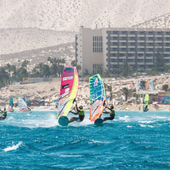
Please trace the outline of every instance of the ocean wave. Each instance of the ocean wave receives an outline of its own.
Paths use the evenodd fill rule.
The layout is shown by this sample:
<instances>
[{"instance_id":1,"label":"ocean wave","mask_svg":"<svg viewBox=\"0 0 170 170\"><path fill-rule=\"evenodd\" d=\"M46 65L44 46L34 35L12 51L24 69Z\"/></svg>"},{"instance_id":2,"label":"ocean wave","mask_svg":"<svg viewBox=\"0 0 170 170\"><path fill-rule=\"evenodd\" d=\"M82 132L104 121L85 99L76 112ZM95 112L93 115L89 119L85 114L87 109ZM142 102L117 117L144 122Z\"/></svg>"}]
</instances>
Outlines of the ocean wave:
<instances>
[{"instance_id":1,"label":"ocean wave","mask_svg":"<svg viewBox=\"0 0 170 170\"><path fill-rule=\"evenodd\" d=\"M4 149L2 149L6 152L18 149L19 147L23 142L21 141L19 141L19 143L15 145L13 143L13 146L8 146L8 147Z\"/></svg>"}]
</instances>

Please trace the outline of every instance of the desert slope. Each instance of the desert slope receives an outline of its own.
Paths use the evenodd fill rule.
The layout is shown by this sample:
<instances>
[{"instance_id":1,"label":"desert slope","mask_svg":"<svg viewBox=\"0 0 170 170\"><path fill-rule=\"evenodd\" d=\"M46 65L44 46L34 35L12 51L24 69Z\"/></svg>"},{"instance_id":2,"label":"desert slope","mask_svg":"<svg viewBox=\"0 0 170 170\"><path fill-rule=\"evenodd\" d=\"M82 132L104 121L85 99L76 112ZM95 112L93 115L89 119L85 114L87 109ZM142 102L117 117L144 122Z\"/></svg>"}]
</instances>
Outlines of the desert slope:
<instances>
[{"instance_id":1,"label":"desert slope","mask_svg":"<svg viewBox=\"0 0 170 170\"><path fill-rule=\"evenodd\" d=\"M109 22L112 27L128 27L132 25L140 23L160 16L166 14L170 12L170 0L118 0L120 1L114 0L68 0L28 0L1 0L0 5L0 28L37 28L50 30L65 31L78 31L80 25L84 25L85 27L89 27L94 28L96 24L100 27L107 27Z\"/></svg>"}]
</instances>

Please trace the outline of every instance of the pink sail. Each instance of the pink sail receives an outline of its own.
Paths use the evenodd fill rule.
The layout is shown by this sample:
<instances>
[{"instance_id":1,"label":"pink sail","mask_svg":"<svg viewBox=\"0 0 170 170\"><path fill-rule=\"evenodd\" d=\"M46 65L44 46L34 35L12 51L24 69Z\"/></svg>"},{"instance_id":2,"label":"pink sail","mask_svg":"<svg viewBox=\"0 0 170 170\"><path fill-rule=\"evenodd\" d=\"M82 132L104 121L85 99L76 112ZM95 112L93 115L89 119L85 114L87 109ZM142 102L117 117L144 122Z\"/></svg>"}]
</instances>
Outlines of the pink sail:
<instances>
[{"instance_id":1,"label":"pink sail","mask_svg":"<svg viewBox=\"0 0 170 170\"><path fill-rule=\"evenodd\" d=\"M72 107L74 99L77 97L78 89L78 81L79 83L78 75L76 67L65 67L65 68L62 75L60 91L59 105L58 110L58 114L57 118L60 118L62 116L67 116L67 115Z\"/></svg>"},{"instance_id":2,"label":"pink sail","mask_svg":"<svg viewBox=\"0 0 170 170\"><path fill-rule=\"evenodd\" d=\"M60 93L60 97L59 101L60 100L65 97L69 95L72 89L74 81L74 67L66 67L64 70L61 81Z\"/></svg>"}]
</instances>

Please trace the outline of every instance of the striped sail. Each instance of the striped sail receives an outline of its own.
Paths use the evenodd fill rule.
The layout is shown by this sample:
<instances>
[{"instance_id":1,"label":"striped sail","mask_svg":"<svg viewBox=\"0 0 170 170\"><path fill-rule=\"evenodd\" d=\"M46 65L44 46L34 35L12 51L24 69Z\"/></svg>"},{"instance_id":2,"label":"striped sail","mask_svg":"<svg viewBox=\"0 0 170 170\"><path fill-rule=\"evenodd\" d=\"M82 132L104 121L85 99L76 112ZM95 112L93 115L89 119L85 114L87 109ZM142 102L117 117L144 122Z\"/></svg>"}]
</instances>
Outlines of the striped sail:
<instances>
[{"instance_id":1,"label":"striped sail","mask_svg":"<svg viewBox=\"0 0 170 170\"><path fill-rule=\"evenodd\" d=\"M73 105L73 102L76 97L77 97L78 89L79 80L77 71L76 67L65 67L64 71L63 72L61 81L60 94L58 110L57 119L58 119L62 116L67 116Z\"/></svg>"},{"instance_id":2,"label":"striped sail","mask_svg":"<svg viewBox=\"0 0 170 170\"><path fill-rule=\"evenodd\" d=\"M22 98L18 97L18 106L20 110L20 111L27 112L28 112L27 104L26 103Z\"/></svg>"},{"instance_id":3,"label":"striped sail","mask_svg":"<svg viewBox=\"0 0 170 170\"><path fill-rule=\"evenodd\" d=\"M103 82L99 74L97 74L89 78L89 82L90 96L90 106L91 104L90 113L90 119L91 121L95 121L96 119L100 117L103 112L104 108L103 103L105 99L105 90Z\"/></svg>"}]
</instances>

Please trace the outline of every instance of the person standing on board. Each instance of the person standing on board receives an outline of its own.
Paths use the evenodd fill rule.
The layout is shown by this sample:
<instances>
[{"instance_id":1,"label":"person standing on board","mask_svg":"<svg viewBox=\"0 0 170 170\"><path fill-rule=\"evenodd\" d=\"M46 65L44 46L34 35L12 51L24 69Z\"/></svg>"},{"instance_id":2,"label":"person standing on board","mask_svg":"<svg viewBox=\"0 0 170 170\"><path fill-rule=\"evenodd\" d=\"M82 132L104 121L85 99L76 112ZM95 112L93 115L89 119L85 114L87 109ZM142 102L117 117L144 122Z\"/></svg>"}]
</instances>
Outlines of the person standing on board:
<instances>
[{"instance_id":1,"label":"person standing on board","mask_svg":"<svg viewBox=\"0 0 170 170\"><path fill-rule=\"evenodd\" d=\"M103 121L112 120L115 118L115 113L114 106L112 104L110 108L106 106L107 107L104 107L109 109L109 112L104 112L102 113L109 114L110 114L110 117L105 117L103 120Z\"/></svg>"},{"instance_id":2,"label":"person standing on board","mask_svg":"<svg viewBox=\"0 0 170 170\"><path fill-rule=\"evenodd\" d=\"M4 110L5 111L1 111L2 117L0 117L0 119L5 119L7 116L7 112L5 107Z\"/></svg>"},{"instance_id":3,"label":"person standing on board","mask_svg":"<svg viewBox=\"0 0 170 170\"><path fill-rule=\"evenodd\" d=\"M85 114L83 108L83 106L79 106L79 109L76 103L76 108L77 112L74 112L70 111L71 113L75 115L79 115L79 117L72 117L69 121L69 123L76 121L78 122L82 122L84 120Z\"/></svg>"}]
</instances>

